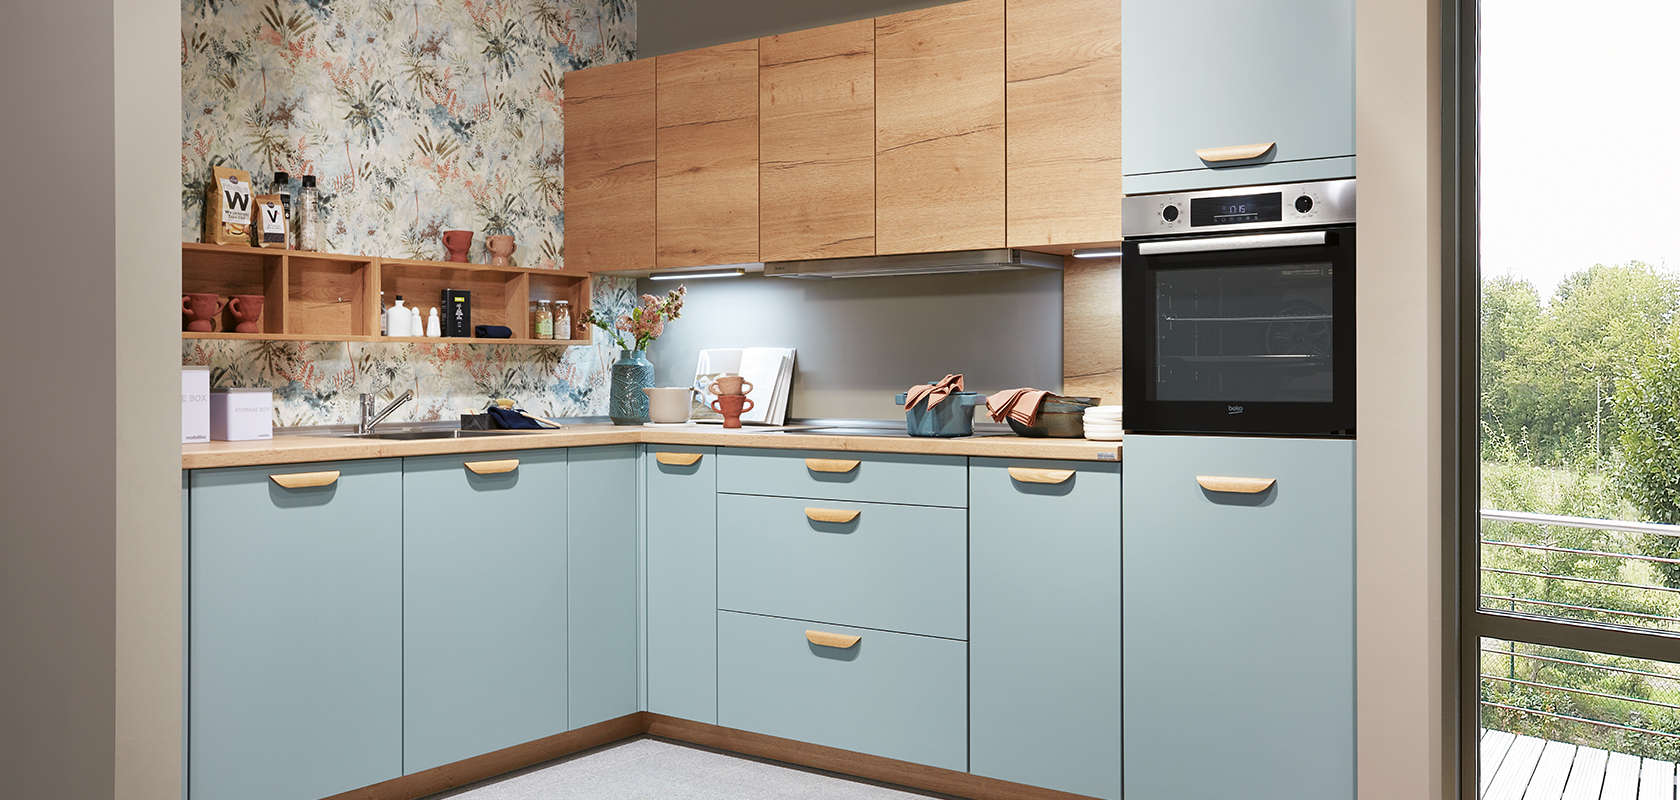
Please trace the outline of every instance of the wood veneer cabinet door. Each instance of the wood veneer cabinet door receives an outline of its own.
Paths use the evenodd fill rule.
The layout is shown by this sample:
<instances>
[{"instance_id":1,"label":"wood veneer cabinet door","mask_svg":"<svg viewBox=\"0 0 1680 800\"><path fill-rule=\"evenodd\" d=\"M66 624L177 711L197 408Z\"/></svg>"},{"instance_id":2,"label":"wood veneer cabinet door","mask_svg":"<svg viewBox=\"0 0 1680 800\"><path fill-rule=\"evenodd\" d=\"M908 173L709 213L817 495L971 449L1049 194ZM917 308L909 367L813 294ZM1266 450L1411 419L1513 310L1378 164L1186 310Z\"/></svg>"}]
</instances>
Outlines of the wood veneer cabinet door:
<instances>
[{"instance_id":1,"label":"wood veneer cabinet door","mask_svg":"<svg viewBox=\"0 0 1680 800\"><path fill-rule=\"evenodd\" d=\"M656 152L657 174L656 267L674 267L753 262L758 260L758 128L759 124L758 41L752 40L656 57Z\"/></svg>"},{"instance_id":2,"label":"wood veneer cabinet door","mask_svg":"<svg viewBox=\"0 0 1680 800\"><path fill-rule=\"evenodd\" d=\"M1004 0L969 1L876 18L876 247L880 254L1002 247L1005 242L1005 187Z\"/></svg>"},{"instance_id":3,"label":"wood veneer cabinet door","mask_svg":"<svg viewBox=\"0 0 1680 800\"><path fill-rule=\"evenodd\" d=\"M626 62L567 73L565 80L566 123L564 132L566 148L565 249L566 268L590 271L650 268L654 264L655 142L655 66L651 60Z\"/></svg>"},{"instance_id":4,"label":"wood veneer cabinet door","mask_svg":"<svg viewBox=\"0 0 1680 800\"><path fill-rule=\"evenodd\" d=\"M1007 0L1007 238L1009 247L1030 247L1120 240L1121 165L1120 4L1109 0Z\"/></svg>"},{"instance_id":5,"label":"wood veneer cabinet door","mask_svg":"<svg viewBox=\"0 0 1680 800\"><path fill-rule=\"evenodd\" d=\"M874 255L875 251L875 163L874 20L863 20L764 38L759 40L759 149L760 258L767 261Z\"/></svg>"}]
</instances>

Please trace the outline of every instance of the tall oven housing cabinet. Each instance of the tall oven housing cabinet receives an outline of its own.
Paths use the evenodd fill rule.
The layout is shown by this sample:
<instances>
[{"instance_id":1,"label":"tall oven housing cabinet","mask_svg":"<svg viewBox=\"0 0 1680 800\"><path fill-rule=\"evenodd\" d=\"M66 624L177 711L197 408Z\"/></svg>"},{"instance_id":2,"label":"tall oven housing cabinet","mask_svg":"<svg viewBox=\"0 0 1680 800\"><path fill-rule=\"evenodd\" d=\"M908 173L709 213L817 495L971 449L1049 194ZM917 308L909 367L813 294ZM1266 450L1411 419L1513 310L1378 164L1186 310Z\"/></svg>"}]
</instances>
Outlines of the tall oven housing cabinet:
<instances>
[{"instance_id":1,"label":"tall oven housing cabinet","mask_svg":"<svg viewBox=\"0 0 1680 800\"><path fill-rule=\"evenodd\" d=\"M1123 485L1122 598L1124 796L1215 800L1238 794L1258 800L1342 800L1355 795L1354 596L1354 181L1350 179L1130 197L1124 203L1123 347L1127 476Z\"/></svg>"}]
</instances>

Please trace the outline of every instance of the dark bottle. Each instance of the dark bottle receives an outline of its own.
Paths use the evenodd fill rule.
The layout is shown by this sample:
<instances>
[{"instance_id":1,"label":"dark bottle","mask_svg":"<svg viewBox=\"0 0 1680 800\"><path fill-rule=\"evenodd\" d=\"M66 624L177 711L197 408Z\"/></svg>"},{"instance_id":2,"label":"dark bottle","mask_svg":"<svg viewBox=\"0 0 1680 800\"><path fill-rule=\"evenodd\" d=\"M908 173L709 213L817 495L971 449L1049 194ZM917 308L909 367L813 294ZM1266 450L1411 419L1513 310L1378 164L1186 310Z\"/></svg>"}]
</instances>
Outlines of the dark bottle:
<instances>
[{"instance_id":1,"label":"dark bottle","mask_svg":"<svg viewBox=\"0 0 1680 800\"><path fill-rule=\"evenodd\" d=\"M275 171L271 192L279 196L289 234L294 224L294 219L291 201L291 191L289 173L282 171ZM288 249L295 246L294 237L288 234Z\"/></svg>"}]
</instances>

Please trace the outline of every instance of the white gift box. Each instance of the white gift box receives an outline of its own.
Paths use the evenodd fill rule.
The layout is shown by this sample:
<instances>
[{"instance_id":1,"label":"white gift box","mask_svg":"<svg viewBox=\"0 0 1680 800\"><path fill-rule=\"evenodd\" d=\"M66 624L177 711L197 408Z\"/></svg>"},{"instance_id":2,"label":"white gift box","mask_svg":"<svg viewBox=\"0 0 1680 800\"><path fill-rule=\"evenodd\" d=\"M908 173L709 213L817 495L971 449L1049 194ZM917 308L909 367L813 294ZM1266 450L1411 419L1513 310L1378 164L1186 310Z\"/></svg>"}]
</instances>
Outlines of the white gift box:
<instances>
[{"instance_id":1,"label":"white gift box","mask_svg":"<svg viewBox=\"0 0 1680 800\"><path fill-rule=\"evenodd\" d=\"M234 388L218 390L210 394L210 439L218 441L239 441L272 439L272 389L262 388Z\"/></svg>"},{"instance_id":2,"label":"white gift box","mask_svg":"<svg viewBox=\"0 0 1680 800\"><path fill-rule=\"evenodd\" d=\"M210 383L210 368L206 366L182 366L182 444L210 442L210 416L209 405Z\"/></svg>"}]
</instances>

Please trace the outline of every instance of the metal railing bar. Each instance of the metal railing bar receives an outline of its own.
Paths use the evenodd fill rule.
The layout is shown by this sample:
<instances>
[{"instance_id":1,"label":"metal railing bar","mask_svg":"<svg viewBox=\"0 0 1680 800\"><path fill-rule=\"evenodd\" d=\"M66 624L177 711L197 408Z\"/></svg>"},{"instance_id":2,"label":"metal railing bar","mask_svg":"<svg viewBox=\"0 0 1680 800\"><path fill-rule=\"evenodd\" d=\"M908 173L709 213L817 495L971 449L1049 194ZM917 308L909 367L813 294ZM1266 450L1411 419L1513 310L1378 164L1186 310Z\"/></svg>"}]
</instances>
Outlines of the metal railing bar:
<instances>
[{"instance_id":1,"label":"metal railing bar","mask_svg":"<svg viewBox=\"0 0 1680 800\"><path fill-rule=\"evenodd\" d=\"M1571 576L1555 575L1489 567L1481 567L1483 572L1488 572L1546 579L1553 579L1633 589L1680 593L1680 589L1662 586L1644 585Z\"/></svg>"},{"instance_id":2,"label":"metal railing bar","mask_svg":"<svg viewBox=\"0 0 1680 800\"><path fill-rule=\"evenodd\" d=\"M1590 518L1488 509L1480 509L1481 519L1507 522L1620 531L1680 537L1680 525Z\"/></svg>"},{"instance_id":3,"label":"metal railing bar","mask_svg":"<svg viewBox=\"0 0 1680 800\"><path fill-rule=\"evenodd\" d=\"M1615 666L1590 663L1507 650L1484 648L1480 649L1484 653L1494 654L1502 656L1515 656L1523 658L1592 668L1596 669L1655 678L1672 681L1680 681L1680 676L1666 675L1660 673Z\"/></svg>"},{"instance_id":4,"label":"metal railing bar","mask_svg":"<svg viewBox=\"0 0 1680 800\"><path fill-rule=\"evenodd\" d=\"M1669 622L1680 622L1680 617L1672 617L1608 609L1507 596L1486 594L1480 596L1485 599L1491 599L1519 603L1571 609Z\"/></svg>"},{"instance_id":5,"label":"metal railing bar","mask_svg":"<svg viewBox=\"0 0 1680 800\"><path fill-rule=\"evenodd\" d=\"M1590 690L1566 687L1483 673L1481 680L1494 680L1534 687L1588 695L1607 699L1658 706L1670 709L1680 710L1680 705L1676 705L1652 700L1603 693Z\"/></svg>"},{"instance_id":6,"label":"metal railing bar","mask_svg":"<svg viewBox=\"0 0 1680 800\"><path fill-rule=\"evenodd\" d=\"M1680 564L1680 559L1664 558L1640 555L1576 549L1484 539L1481 543L1487 545L1496 545L1553 552L1559 552L1583 555L1613 557L1659 563Z\"/></svg>"},{"instance_id":7,"label":"metal railing bar","mask_svg":"<svg viewBox=\"0 0 1680 800\"><path fill-rule=\"evenodd\" d=\"M1481 704L1485 706L1490 706L1519 712L1532 714L1633 732L1651 734L1680 740L1680 734L1671 733L1611 723L1515 706L1482 699Z\"/></svg>"}]
</instances>

